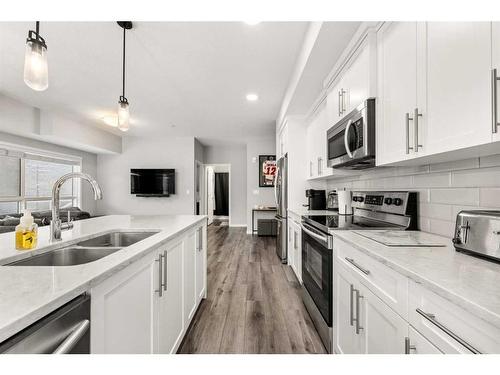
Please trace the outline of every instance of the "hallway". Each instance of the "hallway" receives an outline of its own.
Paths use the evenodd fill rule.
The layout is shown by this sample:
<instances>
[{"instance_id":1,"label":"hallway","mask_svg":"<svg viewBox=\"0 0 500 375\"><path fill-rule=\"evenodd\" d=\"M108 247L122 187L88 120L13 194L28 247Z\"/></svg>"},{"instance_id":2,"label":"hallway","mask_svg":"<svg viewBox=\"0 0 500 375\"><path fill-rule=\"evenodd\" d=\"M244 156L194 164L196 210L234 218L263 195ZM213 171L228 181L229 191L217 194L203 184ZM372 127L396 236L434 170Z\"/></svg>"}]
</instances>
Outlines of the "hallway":
<instances>
[{"instance_id":1,"label":"hallway","mask_svg":"<svg viewBox=\"0 0 500 375\"><path fill-rule=\"evenodd\" d=\"M208 297L202 303L178 352L185 353L325 353L325 350L300 297L300 285L289 267L280 263L275 253L275 238L269 238L247 235L245 229L210 225L208 229Z\"/></svg>"}]
</instances>

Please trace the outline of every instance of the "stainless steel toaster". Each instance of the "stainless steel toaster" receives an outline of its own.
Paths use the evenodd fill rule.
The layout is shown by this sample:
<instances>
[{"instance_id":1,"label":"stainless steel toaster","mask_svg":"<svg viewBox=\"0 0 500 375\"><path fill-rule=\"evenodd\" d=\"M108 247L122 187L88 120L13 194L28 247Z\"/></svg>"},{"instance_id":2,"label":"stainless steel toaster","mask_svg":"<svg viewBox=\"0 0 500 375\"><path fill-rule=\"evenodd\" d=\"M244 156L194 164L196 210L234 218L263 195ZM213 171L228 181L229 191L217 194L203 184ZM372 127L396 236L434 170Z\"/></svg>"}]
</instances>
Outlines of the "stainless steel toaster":
<instances>
[{"instance_id":1,"label":"stainless steel toaster","mask_svg":"<svg viewBox=\"0 0 500 375\"><path fill-rule=\"evenodd\" d=\"M476 211L462 211L458 213L456 221L455 232L453 242L456 250L483 257L500 262L500 211L488 211L478 210Z\"/></svg>"}]
</instances>

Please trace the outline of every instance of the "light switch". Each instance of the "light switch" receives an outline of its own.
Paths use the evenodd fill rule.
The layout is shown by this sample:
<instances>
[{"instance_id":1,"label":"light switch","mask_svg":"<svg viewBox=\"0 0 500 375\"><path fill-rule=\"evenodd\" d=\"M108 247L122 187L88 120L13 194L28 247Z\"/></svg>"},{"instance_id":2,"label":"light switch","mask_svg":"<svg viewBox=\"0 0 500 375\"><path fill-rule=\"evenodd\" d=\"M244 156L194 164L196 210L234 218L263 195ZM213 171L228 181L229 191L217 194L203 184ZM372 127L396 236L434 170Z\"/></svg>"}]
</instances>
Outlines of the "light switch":
<instances>
[{"instance_id":1,"label":"light switch","mask_svg":"<svg viewBox=\"0 0 500 375\"><path fill-rule=\"evenodd\" d=\"M260 190L256 189L254 190L253 191L254 196L255 195L259 195L259 191Z\"/></svg>"},{"instance_id":2,"label":"light switch","mask_svg":"<svg viewBox=\"0 0 500 375\"><path fill-rule=\"evenodd\" d=\"M190 189L186 190L186 194L189 195L190 195L190 190L188 190Z\"/></svg>"},{"instance_id":3,"label":"light switch","mask_svg":"<svg viewBox=\"0 0 500 375\"><path fill-rule=\"evenodd\" d=\"M257 162L257 158L256 157L252 157L252 163L256 163Z\"/></svg>"}]
</instances>

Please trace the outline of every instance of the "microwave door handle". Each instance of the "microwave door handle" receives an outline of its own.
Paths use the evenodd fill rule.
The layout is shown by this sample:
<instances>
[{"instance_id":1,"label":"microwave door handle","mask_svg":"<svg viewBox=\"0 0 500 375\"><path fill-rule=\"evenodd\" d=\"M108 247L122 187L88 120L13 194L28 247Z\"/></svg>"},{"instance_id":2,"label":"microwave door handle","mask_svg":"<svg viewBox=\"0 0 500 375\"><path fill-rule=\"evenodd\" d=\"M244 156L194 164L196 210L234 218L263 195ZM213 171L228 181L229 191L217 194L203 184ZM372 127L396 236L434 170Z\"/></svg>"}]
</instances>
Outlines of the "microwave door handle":
<instances>
[{"instance_id":1,"label":"microwave door handle","mask_svg":"<svg viewBox=\"0 0 500 375\"><path fill-rule=\"evenodd\" d=\"M345 148L347 153L350 158L353 158L353 155L349 147L348 136L350 128L352 124L352 120L353 119L349 120L345 129L344 136L344 142Z\"/></svg>"}]
</instances>

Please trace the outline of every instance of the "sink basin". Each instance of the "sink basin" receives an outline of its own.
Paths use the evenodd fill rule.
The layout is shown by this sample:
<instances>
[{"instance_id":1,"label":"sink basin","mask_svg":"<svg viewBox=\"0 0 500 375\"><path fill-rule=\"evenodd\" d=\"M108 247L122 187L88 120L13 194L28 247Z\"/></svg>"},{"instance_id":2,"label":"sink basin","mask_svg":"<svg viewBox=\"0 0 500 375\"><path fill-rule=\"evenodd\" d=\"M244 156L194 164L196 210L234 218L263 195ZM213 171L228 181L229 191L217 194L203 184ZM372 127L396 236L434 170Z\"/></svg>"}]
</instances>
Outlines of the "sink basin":
<instances>
[{"instance_id":1,"label":"sink basin","mask_svg":"<svg viewBox=\"0 0 500 375\"><path fill-rule=\"evenodd\" d=\"M113 232L102 235L88 240L82 241L76 244L76 245L84 247L126 247L136 243L157 233L158 232L151 231L147 232Z\"/></svg>"},{"instance_id":2,"label":"sink basin","mask_svg":"<svg viewBox=\"0 0 500 375\"><path fill-rule=\"evenodd\" d=\"M79 265L92 262L109 255L121 249L120 247L98 248L88 248L76 246L71 246L60 249L41 254L8 264L10 266L66 266Z\"/></svg>"}]
</instances>

